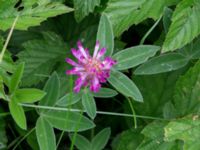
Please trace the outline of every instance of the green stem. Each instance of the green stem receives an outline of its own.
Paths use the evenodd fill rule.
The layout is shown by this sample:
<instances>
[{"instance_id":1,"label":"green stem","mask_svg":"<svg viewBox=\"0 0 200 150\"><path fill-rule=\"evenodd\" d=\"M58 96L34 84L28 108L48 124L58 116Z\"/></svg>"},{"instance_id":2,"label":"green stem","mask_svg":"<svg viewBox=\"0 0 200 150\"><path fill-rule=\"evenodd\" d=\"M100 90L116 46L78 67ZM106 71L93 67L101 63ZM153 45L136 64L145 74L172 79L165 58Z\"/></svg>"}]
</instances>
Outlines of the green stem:
<instances>
[{"instance_id":1,"label":"green stem","mask_svg":"<svg viewBox=\"0 0 200 150\"><path fill-rule=\"evenodd\" d=\"M20 138L22 139L18 141L18 142L13 149L14 150L20 145L20 143L24 141L35 129L36 128L32 128L25 136L22 137L24 138Z\"/></svg>"},{"instance_id":2,"label":"green stem","mask_svg":"<svg viewBox=\"0 0 200 150\"><path fill-rule=\"evenodd\" d=\"M101 111L97 111L97 114L106 115L116 116L127 117L132 117L134 116L138 118L150 119L155 120L163 120L167 121L168 120L169 122L169 119L160 118L156 117L148 116L137 115L122 113L109 112ZM73 109L58 107L45 106L39 105L29 104L19 103L17 104L25 107L37 108L42 109L54 110L63 111L79 112L87 112L79 109Z\"/></svg>"},{"instance_id":3,"label":"green stem","mask_svg":"<svg viewBox=\"0 0 200 150\"><path fill-rule=\"evenodd\" d=\"M19 16L17 16L14 21L11 28L5 43L1 52L0 57L0 64L2 62L6 49L9 42L12 34L17 21Z\"/></svg>"},{"instance_id":4,"label":"green stem","mask_svg":"<svg viewBox=\"0 0 200 150\"><path fill-rule=\"evenodd\" d=\"M140 45L144 44L144 42L146 39L154 29L160 21L162 17L162 15L154 24L147 32L143 37L141 41L140 40Z\"/></svg>"},{"instance_id":5,"label":"green stem","mask_svg":"<svg viewBox=\"0 0 200 150\"><path fill-rule=\"evenodd\" d=\"M129 105L133 114L134 123L134 127L137 128L137 121L136 114L131 101L130 98L126 97L129 103Z\"/></svg>"}]
</instances>

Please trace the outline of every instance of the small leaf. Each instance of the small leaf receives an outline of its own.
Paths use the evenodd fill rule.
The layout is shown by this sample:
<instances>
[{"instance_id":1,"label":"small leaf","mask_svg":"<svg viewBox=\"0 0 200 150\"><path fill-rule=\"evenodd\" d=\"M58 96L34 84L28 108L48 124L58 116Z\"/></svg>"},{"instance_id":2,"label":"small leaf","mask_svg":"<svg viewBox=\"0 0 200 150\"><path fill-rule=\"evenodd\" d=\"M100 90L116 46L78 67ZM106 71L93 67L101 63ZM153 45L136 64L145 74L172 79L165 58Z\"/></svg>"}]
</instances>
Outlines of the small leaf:
<instances>
[{"instance_id":1,"label":"small leaf","mask_svg":"<svg viewBox=\"0 0 200 150\"><path fill-rule=\"evenodd\" d=\"M40 105L51 106L55 106L56 103L59 96L60 80L59 82L58 76L56 72L55 71L46 83L44 89L44 90L46 93L46 94L43 98L39 103ZM48 110L43 109L40 109L40 112L44 112Z\"/></svg>"},{"instance_id":2,"label":"small leaf","mask_svg":"<svg viewBox=\"0 0 200 150\"><path fill-rule=\"evenodd\" d=\"M132 68L142 63L143 63L149 59L147 58L154 56L156 53L160 48L159 46L145 45L141 45L143 46L137 46L125 49L115 54L113 57L117 62L117 64L113 67L118 70L123 70L127 69Z\"/></svg>"},{"instance_id":3,"label":"small leaf","mask_svg":"<svg viewBox=\"0 0 200 150\"><path fill-rule=\"evenodd\" d=\"M43 98L46 93L43 91L38 89L30 88L26 88L22 89L17 89L15 93L16 99L17 97L18 102L27 103L33 103L38 101Z\"/></svg>"},{"instance_id":4,"label":"small leaf","mask_svg":"<svg viewBox=\"0 0 200 150\"><path fill-rule=\"evenodd\" d=\"M69 93L62 97L57 101L56 105L65 107L71 105L72 105L78 102L81 98L81 92L77 93L72 93L74 92L70 93Z\"/></svg>"},{"instance_id":5,"label":"small leaf","mask_svg":"<svg viewBox=\"0 0 200 150\"><path fill-rule=\"evenodd\" d=\"M23 106L18 105L17 100L14 96L10 101L9 104L9 109L12 116L15 121L19 127L25 130L27 129L26 119L24 111L22 107Z\"/></svg>"},{"instance_id":6,"label":"small leaf","mask_svg":"<svg viewBox=\"0 0 200 150\"><path fill-rule=\"evenodd\" d=\"M107 16L105 15L107 14L102 14L99 25L97 35L97 39L100 43L100 48L104 47L106 48L106 52L105 56L111 56L113 52L114 44L114 37L112 27L110 22Z\"/></svg>"},{"instance_id":7,"label":"small leaf","mask_svg":"<svg viewBox=\"0 0 200 150\"><path fill-rule=\"evenodd\" d=\"M83 91L82 98L82 104L88 115L93 119L95 118L96 114L96 104L94 99L92 95L87 91Z\"/></svg>"},{"instance_id":8,"label":"small leaf","mask_svg":"<svg viewBox=\"0 0 200 150\"><path fill-rule=\"evenodd\" d=\"M74 143L76 147L80 150L94 150L92 149L91 148L90 140L89 142L88 139L87 140L84 136L77 134L75 136L75 140ZM70 139L72 142L74 135L70 135Z\"/></svg>"},{"instance_id":9,"label":"small leaf","mask_svg":"<svg viewBox=\"0 0 200 150\"><path fill-rule=\"evenodd\" d=\"M188 63L188 59L182 55L178 53L169 53L171 54L166 54L156 57L153 58L148 61L137 68L134 73L138 75L147 74L155 74L160 73L167 72L171 71L176 70L183 67Z\"/></svg>"},{"instance_id":10,"label":"small leaf","mask_svg":"<svg viewBox=\"0 0 200 150\"><path fill-rule=\"evenodd\" d=\"M173 10L167 7L164 9L163 20L163 24L165 33L167 33L169 29L169 27L171 23L171 19L173 12Z\"/></svg>"},{"instance_id":11,"label":"small leaf","mask_svg":"<svg viewBox=\"0 0 200 150\"><path fill-rule=\"evenodd\" d=\"M82 115L82 114L74 112L66 111L53 111L53 110L46 112L41 115L47 120L48 120L51 125L56 128L62 130L70 132L79 131L84 131L93 128L95 126L93 122L92 122L87 118Z\"/></svg>"},{"instance_id":12,"label":"small leaf","mask_svg":"<svg viewBox=\"0 0 200 150\"><path fill-rule=\"evenodd\" d=\"M121 72L112 70L111 73L109 80L108 78L109 83L113 86L121 93L128 97L130 97L134 99L134 100L139 102L143 102L143 98L139 90L135 84L134 84L132 80L130 80L127 76L122 73Z\"/></svg>"},{"instance_id":13,"label":"small leaf","mask_svg":"<svg viewBox=\"0 0 200 150\"><path fill-rule=\"evenodd\" d=\"M200 30L199 26L200 22L200 0L189 0L191 1L186 0L182 0L177 6L173 14L172 19L172 23L170 26L169 31L164 42L163 47L163 52L172 51L176 49L178 49L182 47L193 40L196 37L200 34Z\"/></svg>"},{"instance_id":14,"label":"small leaf","mask_svg":"<svg viewBox=\"0 0 200 150\"><path fill-rule=\"evenodd\" d=\"M95 97L102 98L110 98L116 96L118 94L115 90L108 88L101 88L99 92L95 93L93 93L91 94Z\"/></svg>"},{"instance_id":15,"label":"small leaf","mask_svg":"<svg viewBox=\"0 0 200 150\"><path fill-rule=\"evenodd\" d=\"M91 144L92 142L92 150L102 150L106 145L109 139L111 132L110 128L106 128L101 131L93 138Z\"/></svg>"},{"instance_id":16,"label":"small leaf","mask_svg":"<svg viewBox=\"0 0 200 150\"><path fill-rule=\"evenodd\" d=\"M37 140L39 144L40 150L56 150L56 141L54 132L52 127L51 126L44 118L40 117L39 118L37 121L36 126L36 132Z\"/></svg>"},{"instance_id":17,"label":"small leaf","mask_svg":"<svg viewBox=\"0 0 200 150\"><path fill-rule=\"evenodd\" d=\"M24 63L22 63L18 65L17 68L13 74L11 78L10 84L9 88L11 94L12 93L18 88L19 83L21 80L23 74L24 68Z\"/></svg>"}]
</instances>

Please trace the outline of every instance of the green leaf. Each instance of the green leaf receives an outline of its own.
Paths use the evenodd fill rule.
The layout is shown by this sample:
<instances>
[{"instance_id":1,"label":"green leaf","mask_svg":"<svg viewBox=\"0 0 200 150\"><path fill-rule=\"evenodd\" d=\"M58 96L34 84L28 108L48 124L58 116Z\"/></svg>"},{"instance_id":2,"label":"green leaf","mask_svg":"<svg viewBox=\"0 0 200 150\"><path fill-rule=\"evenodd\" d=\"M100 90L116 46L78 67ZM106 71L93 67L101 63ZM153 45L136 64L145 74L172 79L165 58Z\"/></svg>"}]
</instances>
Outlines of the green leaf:
<instances>
[{"instance_id":1,"label":"green leaf","mask_svg":"<svg viewBox=\"0 0 200 150\"><path fill-rule=\"evenodd\" d=\"M135 101L142 102L143 100L143 98L138 88L137 87L127 76L120 72L113 70L111 72L110 78L108 79L109 83L113 86L121 93L128 97L130 97L134 99Z\"/></svg>"},{"instance_id":2,"label":"green leaf","mask_svg":"<svg viewBox=\"0 0 200 150\"><path fill-rule=\"evenodd\" d=\"M19 16L19 18L16 24L15 29L26 30L28 27L33 26L39 25L40 23L50 17L56 16L64 13L71 12L73 9L66 6L58 2L52 2L48 0L43 1L39 0L32 0L28 2L24 1L22 2L21 6L23 6L25 8L21 11L17 11L17 8L16 10L15 6L18 2L15 0L10 0L8 1L1 1L0 10L0 29L4 30L4 31L10 28L16 17L17 16Z\"/></svg>"},{"instance_id":3,"label":"green leaf","mask_svg":"<svg viewBox=\"0 0 200 150\"><path fill-rule=\"evenodd\" d=\"M50 75L55 65L59 61L64 62L64 58L66 54L67 50L67 46L66 45L60 37L54 33L50 32L44 32L43 35L43 39L37 40L30 40L23 44L23 47L26 49L18 54L19 60L25 62L26 64L23 76L22 81L23 86L28 86L35 85L41 81L45 79L46 75Z\"/></svg>"},{"instance_id":4,"label":"green leaf","mask_svg":"<svg viewBox=\"0 0 200 150\"><path fill-rule=\"evenodd\" d=\"M36 126L36 132L37 140L39 144L40 150L55 150L56 148L56 142L55 135L53 129L49 123L44 118L40 117L39 118L37 121Z\"/></svg>"},{"instance_id":5,"label":"green leaf","mask_svg":"<svg viewBox=\"0 0 200 150\"><path fill-rule=\"evenodd\" d=\"M165 142L164 139L164 128L167 124L167 122L162 122L156 121L148 125L143 129L142 134L144 134L145 137L143 141L137 148L137 150L172 150L177 148L178 143L174 142L175 141L169 142Z\"/></svg>"},{"instance_id":6,"label":"green leaf","mask_svg":"<svg viewBox=\"0 0 200 150\"><path fill-rule=\"evenodd\" d=\"M78 102L81 98L81 92L77 93L71 92L73 93L69 93L60 98L57 102L56 105L64 107L72 105Z\"/></svg>"},{"instance_id":7,"label":"green leaf","mask_svg":"<svg viewBox=\"0 0 200 150\"><path fill-rule=\"evenodd\" d=\"M78 22L79 22L86 16L91 12L93 12L96 6L100 5L100 0L83 0L85 1L81 0L73 0L74 4L75 12L75 17Z\"/></svg>"},{"instance_id":8,"label":"green leaf","mask_svg":"<svg viewBox=\"0 0 200 150\"><path fill-rule=\"evenodd\" d=\"M99 92L95 93L93 93L91 94L95 97L102 98L110 98L116 96L118 94L115 90L108 88L101 88Z\"/></svg>"},{"instance_id":9,"label":"green leaf","mask_svg":"<svg viewBox=\"0 0 200 150\"><path fill-rule=\"evenodd\" d=\"M94 150L91 148L91 144L89 140L88 142L88 138L87 140L84 136L77 134L76 133L75 138L74 145L80 150ZM75 135L70 135L70 140L72 141L74 136Z\"/></svg>"},{"instance_id":10,"label":"green leaf","mask_svg":"<svg viewBox=\"0 0 200 150\"><path fill-rule=\"evenodd\" d=\"M199 104L200 98L199 92L200 86L200 61L198 61L195 65L194 67L193 67L189 70L187 72L184 76L180 77L176 84L176 87L174 93L174 98L173 102L174 106L177 111L177 115L180 116L184 116L191 113L196 113L200 112L200 102Z\"/></svg>"},{"instance_id":11,"label":"green leaf","mask_svg":"<svg viewBox=\"0 0 200 150\"><path fill-rule=\"evenodd\" d=\"M84 90L82 96L82 103L83 107L86 111L89 116L93 119L95 118L96 114L96 105L95 100L88 90Z\"/></svg>"},{"instance_id":12,"label":"green leaf","mask_svg":"<svg viewBox=\"0 0 200 150\"><path fill-rule=\"evenodd\" d=\"M70 132L79 131L84 131L93 128L95 125L87 118L82 115L82 114L74 112L66 111L57 111L51 110L41 115L47 120L48 120L51 125L56 128L62 130Z\"/></svg>"},{"instance_id":13,"label":"green leaf","mask_svg":"<svg viewBox=\"0 0 200 150\"><path fill-rule=\"evenodd\" d=\"M109 139L111 132L110 128L106 128L104 129L97 134L92 140L91 144L92 146L92 150L100 150L104 149L104 148L106 145Z\"/></svg>"},{"instance_id":14,"label":"green leaf","mask_svg":"<svg viewBox=\"0 0 200 150\"><path fill-rule=\"evenodd\" d=\"M162 0L116 0L110 0L107 5L107 7L104 12L106 13L108 17L111 21L111 25L112 24L115 36L118 36L126 30L133 24L137 24L148 18L152 18L155 20L159 18L163 12L164 8L164 7L169 6L175 4L177 0L166 0L168 1Z\"/></svg>"},{"instance_id":15,"label":"green leaf","mask_svg":"<svg viewBox=\"0 0 200 150\"><path fill-rule=\"evenodd\" d=\"M55 105L57 101L59 96L60 84L57 73L55 71L46 83L44 87L44 92L45 90L46 94L43 98L44 99L40 100L39 104L41 105L48 106L55 106ZM44 113L48 110L42 109L40 109L41 114L42 113Z\"/></svg>"},{"instance_id":16,"label":"green leaf","mask_svg":"<svg viewBox=\"0 0 200 150\"><path fill-rule=\"evenodd\" d=\"M37 101L38 101L43 98L46 93L43 91L38 89L30 88L25 88L23 89L17 89L15 93L15 97L17 98L18 102L27 103L33 103Z\"/></svg>"},{"instance_id":17,"label":"green leaf","mask_svg":"<svg viewBox=\"0 0 200 150\"><path fill-rule=\"evenodd\" d=\"M156 57L155 57L151 59L137 68L134 73L134 74L138 75L147 74L155 74L160 73L167 72L171 71L176 70L183 67L187 64L189 60L185 57L182 55L178 53L168 53L170 54L166 54Z\"/></svg>"},{"instance_id":18,"label":"green leaf","mask_svg":"<svg viewBox=\"0 0 200 150\"><path fill-rule=\"evenodd\" d=\"M1 76L0 77L0 99L5 99L5 93L4 89L3 80Z\"/></svg>"},{"instance_id":19,"label":"green leaf","mask_svg":"<svg viewBox=\"0 0 200 150\"><path fill-rule=\"evenodd\" d=\"M106 49L105 57L106 56L111 56L113 52L114 44L114 39L113 30L110 22L107 16L105 15L107 14L102 14L99 24L97 35L97 39L100 43L100 48L105 47Z\"/></svg>"},{"instance_id":20,"label":"green leaf","mask_svg":"<svg viewBox=\"0 0 200 150\"><path fill-rule=\"evenodd\" d=\"M128 129L130 130L126 130L117 135L112 142L112 149L115 150L136 150L136 149L140 143L141 143L143 139L143 135L141 134L140 133L140 129L134 130L136 129Z\"/></svg>"},{"instance_id":21,"label":"green leaf","mask_svg":"<svg viewBox=\"0 0 200 150\"><path fill-rule=\"evenodd\" d=\"M173 141L177 139L183 140L184 142L184 150L198 150L200 146L200 143L198 142L200 137L200 120L198 115L194 116L190 116L180 119L172 121L165 127L165 140L168 141Z\"/></svg>"},{"instance_id":22,"label":"green leaf","mask_svg":"<svg viewBox=\"0 0 200 150\"><path fill-rule=\"evenodd\" d=\"M164 9L163 20L163 24L165 33L167 33L169 29L171 23L171 19L173 12L173 10L167 7Z\"/></svg>"},{"instance_id":23,"label":"green leaf","mask_svg":"<svg viewBox=\"0 0 200 150\"><path fill-rule=\"evenodd\" d=\"M17 100L14 96L10 101L9 104L9 108L11 115L19 127L25 130L27 129L26 119L24 111L22 107L23 106L18 105Z\"/></svg>"},{"instance_id":24,"label":"green leaf","mask_svg":"<svg viewBox=\"0 0 200 150\"><path fill-rule=\"evenodd\" d=\"M10 94L11 93L15 92L16 88L17 89L22 77L24 69L24 63L22 63L18 65L16 69L11 78L9 89Z\"/></svg>"},{"instance_id":25,"label":"green leaf","mask_svg":"<svg viewBox=\"0 0 200 150\"><path fill-rule=\"evenodd\" d=\"M115 54L113 57L117 62L117 64L113 67L118 70L123 70L127 69L132 68L142 63L143 63L149 59L147 58L154 56L156 53L160 48L159 46L145 45L141 45L143 46L137 46L125 49Z\"/></svg>"},{"instance_id":26,"label":"green leaf","mask_svg":"<svg viewBox=\"0 0 200 150\"><path fill-rule=\"evenodd\" d=\"M169 31L166 37L165 41L163 45L163 52L171 51L182 47L193 40L196 37L200 34L200 27L199 29L200 21L200 0L193 0L187 1L189 0L182 0L177 6L173 14L172 19L172 23L170 26Z\"/></svg>"}]
</instances>

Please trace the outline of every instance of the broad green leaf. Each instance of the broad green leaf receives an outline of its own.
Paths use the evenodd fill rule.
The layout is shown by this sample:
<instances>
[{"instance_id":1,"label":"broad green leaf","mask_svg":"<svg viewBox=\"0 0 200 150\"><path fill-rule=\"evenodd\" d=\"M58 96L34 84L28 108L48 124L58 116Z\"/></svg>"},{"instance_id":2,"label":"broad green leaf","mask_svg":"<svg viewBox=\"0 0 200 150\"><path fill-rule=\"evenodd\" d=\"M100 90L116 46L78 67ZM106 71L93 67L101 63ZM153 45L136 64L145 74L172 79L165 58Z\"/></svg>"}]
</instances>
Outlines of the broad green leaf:
<instances>
[{"instance_id":1,"label":"broad green leaf","mask_svg":"<svg viewBox=\"0 0 200 150\"><path fill-rule=\"evenodd\" d=\"M193 67L189 70L187 72L184 76L180 77L176 84L176 87L174 91L174 98L173 102L174 106L177 111L177 115L180 116L184 116L191 113L198 113L200 110L200 102L199 104L200 98L199 92L200 86L200 61L198 61L195 65L194 67Z\"/></svg>"},{"instance_id":2,"label":"broad green leaf","mask_svg":"<svg viewBox=\"0 0 200 150\"><path fill-rule=\"evenodd\" d=\"M172 19L172 23L170 26L169 31L166 37L165 41L163 45L163 52L171 51L182 47L193 40L196 37L200 34L200 30L199 26L200 22L200 0L193 0L187 1L189 0L182 0L177 6L173 14Z\"/></svg>"},{"instance_id":3,"label":"broad green leaf","mask_svg":"<svg viewBox=\"0 0 200 150\"><path fill-rule=\"evenodd\" d=\"M117 64L113 67L118 70L123 70L127 69L132 68L142 63L143 63L149 59L147 58L149 58L155 55L156 53L160 48L159 46L145 45L141 45L143 46L137 46L125 49L115 54L113 57L117 62Z\"/></svg>"},{"instance_id":4,"label":"broad green leaf","mask_svg":"<svg viewBox=\"0 0 200 150\"><path fill-rule=\"evenodd\" d=\"M40 105L49 106L55 106L55 105L57 101L59 96L60 84L57 73L55 71L46 83L44 87L44 92L45 90L46 94L39 103ZM41 114L42 113L46 112L46 110L42 109L40 109Z\"/></svg>"},{"instance_id":5,"label":"broad green leaf","mask_svg":"<svg viewBox=\"0 0 200 150\"><path fill-rule=\"evenodd\" d=\"M167 124L167 122L162 122L156 121L148 125L143 129L142 134L144 134L145 137L143 141L137 148L137 150L175 150L179 144L173 141L171 142L165 142L164 139L164 128Z\"/></svg>"},{"instance_id":6,"label":"broad green leaf","mask_svg":"<svg viewBox=\"0 0 200 150\"><path fill-rule=\"evenodd\" d=\"M22 77L24 69L24 63L22 63L18 65L15 71L12 75L9 88L9 92L11 93L15 92L16 88L17 89Z\"/></svg>"},{"instance_id":7,"label":"broad green leaf","mask_svg":"<svg viewBox=\"0 0 200 150\"><path fill-rule=\"evenodd\" d=\"M27 103L33 103L37 101L38 101L44 97L46 93L43 91L38 89L30 88L25 88L23 89L17 89L15 93L15 97L17 98L18 102Z\"/></svg>"},{"instance_id":8,"label":"broad green leaf","mask_svg":"<svg viewBox=\"0 0 200 150\"><path fill-rule=\"evenodd\" d=\"M95 97L102 98L110 98L116 96L118 94L115 90L108 88L101 88L99 92L95 93L93 93L91 94Z\"/></svg>"},{"instance_id":9,"label":"broad green leaf","mask_svg":"<svg viewBox=\"0 0 200 150\"><path fill-rule=\"evenodd\" d=\"M82 115L82 114L74 112L66 111L56 111L52 110L47 112L41 115L49 121L52 126L58 129L70 132L79 131L84 131L93 128L95 126L93 122L92 122L87 118Z\"/></svg>"},{"instance_id":10,"label":"broad green leaf","mask_svg":"<svg viewBox=\"0 0 200 150\"><path fill-rule=\"evenodd\" d=\"M178 53L168 53L170 54L166 54L156 57L155 57L151 59L137 68L134 72L134 73L138 75L147 74L155 74L160 73L167 72L171 71L176 70L183 67L187 64L189 60L184 56Z\"/></svg>"},{"instance_id":11,"label":"broad green leaf","mask_svg":"<svg viewBox=\"0 0 200 150\"><path fill-rule=\"evenodd\" d=\"M96 103L94 98L90 93L88 90L84 90L86 91L83 91L82 96L82 103L83 107L86 111L89 116L93 119L95 118L96 114Z\"/></svg>"},{"instance_id":12,"label":"broad green leaf","mask_svg":"<svg viewBox=\"0 0 200 150\"><path fill-rule=\"evenodd\" d=\"M128 129L130 130L126 130L117 135L112 142L112 149L115 150L135 150L142 141L143 140L143 136L144 135L140 134L140 129L134 130L136 129Z\"/></svg>"},{"instance_id":13,"label":"broad green leaf","mask_svg":"<svg viewBox=\"0 0 200 150\"><path fill-rule=\"evenodd\" d=\"M77 93L71 92L73 93L69 93L60 98L57 102L56 105L64 107L75 104L76 103L81 99L81 92Z\"/></svg>"},{"instance_id":14,"label":"broad green leaf","mask_svg":"<svg viewBox=\"0 0 200 150\"><path fill-rule=\"evenodd\" d=\"M75 12L75 17L78 22L79 22L86 16L91 12L93 12L95 7L99 5L100 5L100 0L73 0L74 4Z\"/></svg>"},{"instance_id":15,"label":"broad green leaf","mask_svg":"<svg viewBox=\"0 0 200 150\"><path fill-rule=\"evenodd\" d=\"M26 119L24 111L22 107L23 106L18 105L17 100L14 96L10 101L9 104L9 108L11 115L19 127L25 130L27 129Z\"/></svg>"},{"instance_id":16,"label":"broad green leaf","mask_svg":"<svg viewBox=\"0 0 200 150\"><path fill-rule=\"evenodd\" d=\"M198 115L194 116L190 116L180 119L175 120L170 122L165 128L165 140L168 141L173 141L177 139L183 140L184 142L184 150L198 150L200 146L200 143L198 142L200 137L200 120Z\"/></svg>"},{"instance_id":17,"label":"broad green leaf","mask_svg":"<svg viewBox=\"0 0 200 150\"><path fill-rule=\"evenodd\" d=\"M55 135L53 129L49 123L44 118L40 117L39 118L37 121L36 126L36 132L37 140L39 144L40 150L56 150L56 142Z\"/></svg>"},{"instance_id":18,"label":"broad green leaf","mask_svg":"<svg viewBox=\"0 0 200 150\"><path fill-rule=\"evenodd\" d=\"M128 97L130 97L134 99L135 101L142 102L143 100L143 98L139 90L136 85L135 85L133 81L130 80L127 76L122 73L118 71L112 70L111 73L110 78L108 80L110 84L114 87L121 93Z\"/></svg>"},{"instance_id":19,"label":"broad green leaf","mask_svg":"<svg viewBox=\"0 0 200 150\"><path fill-rule=\"evenodd\" d=\"M64 62L64 58L66 54L67 50L67 46L59 36L54 33L50 32L44 32L43 35L43 39L37 40L31 40L24 43L23 46L26 49L18 54L19 60L20 61L24 61L26 64L23 76L22 81L23 86L26 86L35 85L41 81L45 79L46 75L50 75L52 71L55 64L59 61Z\"/></svg>"},{"instance_id":20,"label":"broad green leaf","mask_svg":"<svg viewBox=\"0 0 200 150\"><path fill-rule=\"evenodd\" d=\"M88 138L87 140L84 136L78 134L74 135L73 135L74 134L70 135L70 140L72 141L74 136L75 136L75 138L74 145L80 150L95 150L91 148L91 144L89 140L88 142Z\"/></svg>"},{"instance_id":21,"label":"broad green leaf","mask_svg":"<svg viewBox=\"0 0 200 150\"><path fill-rule=\"evenodd\" d=\"M168 1L162 0L115 0L110 0L107 5L107 7L104 12L106 13L108 17L111 21L111 25L112 24L115 36L118 36L126 30L133 24L137 24L148 18L152 18L155 20L159 18L163 12L164 8L164 7L172 5L176 3L178 1L176 0L166 0Z\"/></svg>"},{"instance_id":22,"label":"broad green leaf","mask_svg":"<svg viewBox=\"0 0 200 150\"><path fill-rule=\"evenodd\" d=\"M97 39L100 43L100 48L104 47L106 48L106 52L105 56L111 56L113 52L114 44L114 39L113 30L110 22L107 16L105 15L107 14L102 14L99 24L97 35Z\"/></svg>"},{"instance_id":23,"label":"broad green leaf","mask_svg":"<svg viewBox=\"0 0 200 150\"><path fill-rule=\"evenodd\" d=\"M92 148L92 150L100 150L104 149L104 148L106 145L109 139L111 132L110 128L106 128L101 131L93 138L91 142Z\"/></svg>"},{"instance_id":24,"label":"broad green leaf","mask_svg":"<svg viewBox=\"0 0 200 150\"><path fill-rule=\"evenodd\" d=\"M19 11L18 12L16 7L15 9L15 5L19 2L15 0L4 1L6 0L1 0L0 3L1 3L0 8L0 29L4 30L4 31L10 28L16 16L19 16L19 18L16 24L15 29L26 30L28 27L33 26L39 25L41 22L45 20L49 17L57 16L58 15L72 11L73 9L66 6L58 2L52 2L48 0L43 1L43 2L40 0L32 0L28 2L26 0L25 2L23 1L21 6L25 7L24 8L23 10Z\"/></svg>"}]
</instances>

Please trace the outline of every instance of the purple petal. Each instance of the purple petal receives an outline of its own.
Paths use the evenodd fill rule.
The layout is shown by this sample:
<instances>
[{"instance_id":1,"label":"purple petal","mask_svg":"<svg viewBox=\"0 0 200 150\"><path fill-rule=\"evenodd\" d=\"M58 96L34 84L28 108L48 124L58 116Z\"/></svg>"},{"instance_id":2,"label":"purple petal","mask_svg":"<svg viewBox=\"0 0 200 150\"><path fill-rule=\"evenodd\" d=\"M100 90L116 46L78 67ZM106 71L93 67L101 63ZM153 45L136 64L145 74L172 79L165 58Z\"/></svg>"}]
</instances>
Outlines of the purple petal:
<instances>
[{"instance_id":1,"label":"purple petal","mask_svg":"<svg viewBox=\"0 0 200 150\"><path fill-rule=\"evenodd\" d=\"M93 58L95 58L97 56L100 44L99 41L96 41L95 50L94 48Z\"/></svg>"},{"instance_id":2,"label":"purple petal","mask_svg":"<svg viewBox=\"0 0 200 150\"><path fill-rule=\"evenodd\" d=\"M94 92L98 92L101 87L101 83L100 85L99 81L97 77L93 77L93 79L91 81L90 90Z\"/></svg>"},{"instance_id":3,"label":"purple petal","mask_svg":"<svg viewBox=\"0 0 200 150\"><path fill-rule=\"evenodd\" d=\"M106 48L102 48L98 53L96 58L98 59L102 57L105 53L106 52Z\"/></svg>"},{"instance_id":4,"label":"purple petal","mask_svg":"<svg viewBox=\"0 0 200 150\"><path fill-rule=\"evenodd\" d=\"M81 42L79 41L78 40L77 45L79 50L85 58L88 58L87 54L84 49Z\"/></svg>"},{"instance_id":5,"label":"purple petal","mask_svg":"<svg viewBox=\"0 0 200 150\"><path fill-rule=\"evenodd\" d=\"M70 58L66 58L66 62L72 65L73 66L81 66L75 62L71 59Z\"/></svg>"}]
</instances>

